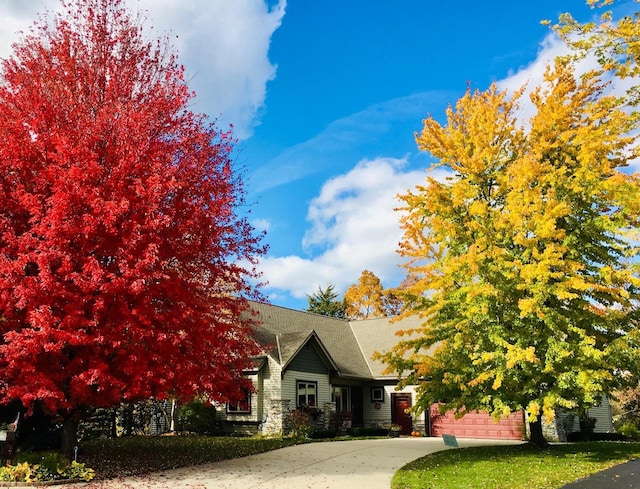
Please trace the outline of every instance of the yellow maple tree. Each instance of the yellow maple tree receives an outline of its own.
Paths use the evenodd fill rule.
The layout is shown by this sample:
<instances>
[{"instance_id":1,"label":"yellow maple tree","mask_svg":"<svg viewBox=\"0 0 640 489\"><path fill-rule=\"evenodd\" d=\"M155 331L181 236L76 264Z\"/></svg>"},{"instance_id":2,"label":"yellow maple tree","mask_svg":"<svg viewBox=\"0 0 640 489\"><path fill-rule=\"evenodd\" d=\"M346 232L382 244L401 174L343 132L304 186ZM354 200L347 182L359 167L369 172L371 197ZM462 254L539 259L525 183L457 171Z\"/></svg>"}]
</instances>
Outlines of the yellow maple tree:
<instances>
[{"instance_id":1,"label":"yellow maple tree","mask_svg":"<svg viewBox=\"0 0 640 489\"><path fill-rule=\"evenodd\" d=\"M639 153L636 145L637 115L628 109L628 99L606 94L601 69L577 76L573 57L563 57L548 67L543 84L529 95L536 113L527 121L518 120L519 105L524 102L524 89L510 95L492 85L487 91L468 91L447 113L444 125L429 116L415 141L438 161L431 168L444 167L451 171L445 181L429 176L426 183L401 196L404 234L399 251L407 260L408 287L404 290L405 314L420 314L425 320L417 335L402 341L391 351L379 356L388 364L388 370L406 375L400 385L416 384L419 398L415 409L422 410L438 400L461 413L474 408L488 411L498 418L520 409L527 410L533 442L544 443L541 426L542 418L552 419L556 408L581 410L597 404L603 394L639 376L638 300L640 296L637 225L640 214L640 181L625 168Z\"/></svg>"},{"instance_id":2,"label":"yellow maple tree","mask_svg":"<svg viewBox=\"0 0 640 489\"><path fill-rule=\"evenodd\" d=\"M604 70L622 78L637 77L640 73L640 42L640 12L635 12L631 15L614 19L611 11L606 11L600 15L599 22L593 22L581 23L575 20L570 13L561 14L559 23L553 27L555 31L572 49L572 59L577 60L593 55L602 66ZM615 3L614 0L588 0L587 3L594 7L607 7ZM633 85L629 93L630 97L636 104L640 95L637 85ZM633 0L639 4L640 0Z\"/></svg>"},{"instance_id":3,"label":"yellow maple tree","mask_svg":"<svg viewBox=\"0 0 640 489\"><path fill-rule=\"evenodd\" d=\"M381 281L374 273L368 270L364 270L359 278L357 283L350 286L346 291L344 296L344 300L346 304L346 314L349 319L367 319L378 318L397 315L402 304L394 291L383 288Z\"/></svg>"}]
</instances>

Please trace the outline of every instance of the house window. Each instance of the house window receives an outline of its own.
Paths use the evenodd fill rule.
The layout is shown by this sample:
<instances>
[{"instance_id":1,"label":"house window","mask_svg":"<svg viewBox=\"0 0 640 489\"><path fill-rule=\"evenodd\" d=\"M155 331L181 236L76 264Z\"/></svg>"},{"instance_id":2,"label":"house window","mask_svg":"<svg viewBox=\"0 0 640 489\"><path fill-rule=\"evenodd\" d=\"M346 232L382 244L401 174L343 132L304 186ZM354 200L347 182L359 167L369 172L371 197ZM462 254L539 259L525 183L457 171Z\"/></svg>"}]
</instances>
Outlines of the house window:
<instances>
[{"instance_id":1,"label":"house window","mask_svg":"<svg viewBox=\"0 0 640 489\"><path fill-rule=\"evenodd\" d=\"M332 400L336 406L336 411L344 413L351 411L350 405L349 392L350 391L349 387L341 386L334 386L332 390Z\"/></svg>"},{"instance_id":2,"label":"house window","mask_svg":"<svg viewBox=\"0 0 640 489\"><path fill-rule=\"evenodd\" d=\"M371 390L371 402L384 402L384 388L382 387L372 387Z\"/></svg>"},{"instance_id":3,"label":"house window","mask_svg":"<svg viewBox=\"0 0 640 489\"><path fill-rule=\"evenodd\" d=\"M317 407L317 382L299 381L297 383L297 407Z\"/></svg>"},{"instance_id":4,"label":"house window","mask_svg":"<svg viewBox=\"0 0 640 489\"><path fill-rule=\"evenodd\" d=\"M240 400L234 403L227 403L227 413L232 414L251 414L251 393L249 389L243 389L243 393L244 397Z\"/></svg>"}]
</instances>

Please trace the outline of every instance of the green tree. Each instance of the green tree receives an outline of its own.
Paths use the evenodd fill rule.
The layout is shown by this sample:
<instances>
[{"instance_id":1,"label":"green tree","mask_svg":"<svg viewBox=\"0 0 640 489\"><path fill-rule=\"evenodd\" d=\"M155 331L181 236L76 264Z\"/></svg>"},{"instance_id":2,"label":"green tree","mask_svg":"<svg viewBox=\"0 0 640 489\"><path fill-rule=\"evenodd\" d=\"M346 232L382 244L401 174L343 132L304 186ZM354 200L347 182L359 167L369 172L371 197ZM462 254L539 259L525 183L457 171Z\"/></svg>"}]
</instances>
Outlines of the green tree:
<instances>
[{"instance_id":1,"label":"green tree","mask_svg":"<svg viewBox=\"0 0 640 489\"><path fill-rule=\"evenodd\" d=\"M542 418L553 419L556 408L580 411L597 403L602 395L621 385L637 382L639 336L637 328L639 290L637 232L640 198L639 178L622 171L637 154L636 138L631 136L638 125L636 115L624 110L625 99L606 95L597 70L578 77L570 58L562 58L547 69L544 83L530 95L536 113L524 125L516 118L524 89L510 97L493 86L485 92L469 91L448 112L444 126L429 116L416 140L420 148L436 158L435 167L447 167L452 173L444 182L429 177L427 183L402 196L404 237L400 247L410 279L404 293L407 314L418 314L426 319L422 327L381 357L394 372L409 374L400 385L418 384L418 411L438 401L460 413L474 409L489 411L496 419L523 408L527 411L533 441L543 445Z\"/></svg>"},{"instance_id":2,"label":"green tree","mask_svg":"<svg viewBox=\"0 0 640 489\"><path fill-rule=\"evenodd\" d=\"M346 303L344 299L339 300L339 294L335 292L334 284L330 284L324 289L319 286L317 291L311 295L307 295L308 305L306 311L335 318L346 319Z\"/></svg>"}]
</instances>

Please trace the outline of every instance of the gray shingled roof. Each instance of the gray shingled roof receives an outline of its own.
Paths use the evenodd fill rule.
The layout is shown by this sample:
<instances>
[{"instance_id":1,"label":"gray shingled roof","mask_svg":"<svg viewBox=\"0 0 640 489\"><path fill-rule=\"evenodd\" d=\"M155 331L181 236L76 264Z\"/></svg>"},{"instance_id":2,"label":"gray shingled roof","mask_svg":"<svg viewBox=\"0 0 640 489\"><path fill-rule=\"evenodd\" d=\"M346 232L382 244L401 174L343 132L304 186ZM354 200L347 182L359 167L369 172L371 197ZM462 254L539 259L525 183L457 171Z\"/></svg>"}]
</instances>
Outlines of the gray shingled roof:
<instances>
[{"instance_id":1,"label":"gray shingled roof","mask_svg":"<svg viewBox=\"0 0 640 489\"><path fill-rule=\"evenodd\" d=\"M276 339L280 340L280 362L283 366L289 359L283 356L293 354L298 349L312 331L314 331L337 366L340 376L363 378L371 378L372 374L354 335L348 321L337 319L302 311L298 311L278 306L256 303L252 303L252 307L258 312L259 325L257 332L259 341L270 339L272 349ZM278 355L271 350L270 354L278 360ZM282 339L286 344L286 348L282 347Z\"/></svg>"},{"instance_id":2,"label":"gray shingled roof","mask_svg":"<svg viewBox=\"0 0 640 489\"><path fill-rule=\"evenodd\" d=\"M397 373L387 374L383 374L386 365L379 361L375 361L371 358L375 352L384 353L390 350L402 340L409 338L406 336L398 336L396 331L417 328L425 321L417 316L413 316L397 321L392 321L392 318L383 318L353 321L349 323L354 336L360 347L363 355L366 360L372 376L377 379L386 378L397 378Z\"/></svg>"},{"instance_id":3,"label":"gray shingled roof","mask_svg":"<svg viewBox=\"0 0 640 489\"><path fill-rule=\"evenodd\" d=\"M277 347L279 351L280 363L283 367L291 361L293 357L297 354L313 333L312 331L306 331L304 332L286 333L278 334L276 335Z\"/></svg>"}]
</instances>

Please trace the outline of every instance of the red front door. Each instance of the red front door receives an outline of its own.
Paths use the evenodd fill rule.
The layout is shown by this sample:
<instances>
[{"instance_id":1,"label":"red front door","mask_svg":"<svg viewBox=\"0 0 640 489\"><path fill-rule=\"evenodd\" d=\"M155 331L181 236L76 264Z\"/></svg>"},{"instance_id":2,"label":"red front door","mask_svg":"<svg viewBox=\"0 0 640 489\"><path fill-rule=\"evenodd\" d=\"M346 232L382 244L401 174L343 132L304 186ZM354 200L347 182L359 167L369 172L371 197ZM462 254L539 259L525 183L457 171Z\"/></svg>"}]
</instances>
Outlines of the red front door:
<instances>
[{"instance_id":1,"label":"red front door","mask_svg":"<svg viewBox=\"0 0 640 489\"><path fill-rule=\"evenodd\" d=\"M412 434L413 426L412 416L406 411L411 408L411 394L392 394L392 422L401 426L401 434L406 435Z\"/></svg>"}]
</instances>

